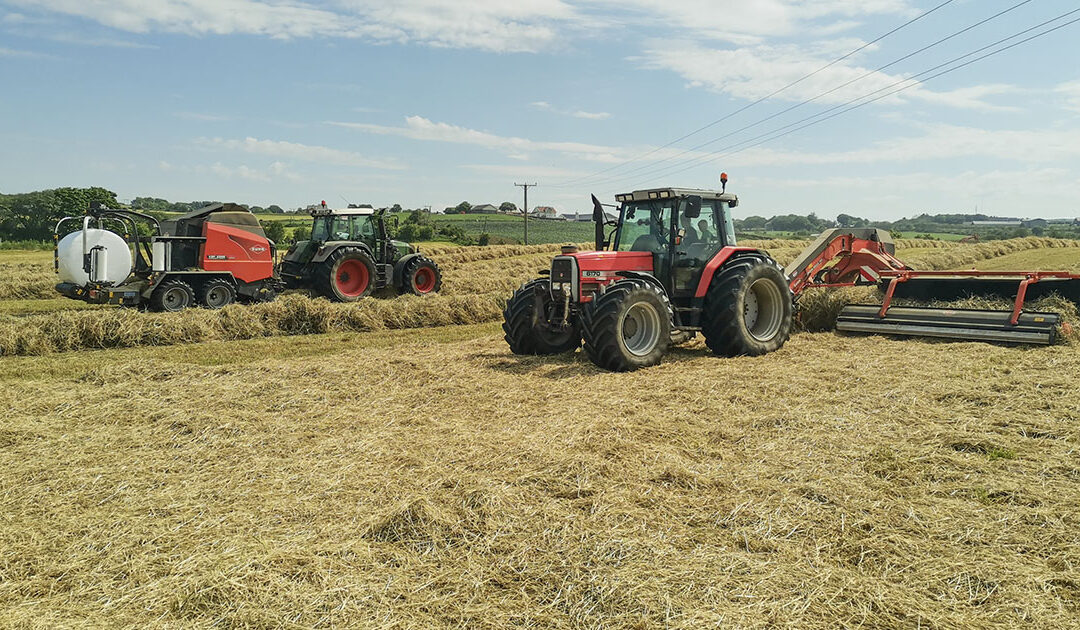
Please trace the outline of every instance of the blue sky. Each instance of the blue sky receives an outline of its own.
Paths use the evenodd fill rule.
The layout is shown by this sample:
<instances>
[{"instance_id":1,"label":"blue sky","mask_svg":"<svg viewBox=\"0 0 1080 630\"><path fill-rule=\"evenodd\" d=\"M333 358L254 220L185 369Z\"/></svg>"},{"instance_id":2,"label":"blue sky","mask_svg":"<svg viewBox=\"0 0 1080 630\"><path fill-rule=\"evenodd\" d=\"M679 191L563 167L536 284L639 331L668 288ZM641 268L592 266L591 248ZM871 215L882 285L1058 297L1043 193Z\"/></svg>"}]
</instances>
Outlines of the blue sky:
<instances>
[{"instance_id":1,"label":"blue sky","mask_svg":"<svg viewBox=\"0 0 1080 630\"><path fill-rule=\"evenodd\" d=\"M989 22L883 70L873 70L1020 2L956 0L863 50L679 143L670 142L760 99L942 3L907 0L530 0L504 1L374 0L0 0L0 192L17 192L67 185L109 187L122 198L150 195L181 201L211 199L295 207L320 201L443 207L460 202L521 202L516 182L537 182L529 201L572 211L587 210L589 192L610 199L616 192L661 185L714 188L721 169L729 173L741 215L813 211L830 218L840 212L884 219L930 211L1053 217L1080 215L1080 22L925 83L897 82L1080 7L1075 1L1031 0ZM909 89L756 147L751 139L893 84ZM738 130L856 79L849 85L737 134ZM1027 34L1031 35L1080 17L1078 12Z\"/></svg>"}]
</instances>

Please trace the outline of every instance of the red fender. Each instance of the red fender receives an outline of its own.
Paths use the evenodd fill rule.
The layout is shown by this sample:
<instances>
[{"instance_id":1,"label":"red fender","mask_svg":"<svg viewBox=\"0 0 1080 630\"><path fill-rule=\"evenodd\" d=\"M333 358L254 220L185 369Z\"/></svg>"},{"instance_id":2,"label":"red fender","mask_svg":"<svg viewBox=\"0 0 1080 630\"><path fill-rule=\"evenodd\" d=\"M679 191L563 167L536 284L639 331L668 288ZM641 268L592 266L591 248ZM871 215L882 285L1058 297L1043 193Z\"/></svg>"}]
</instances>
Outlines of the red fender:
<instances>
[{"instance_id":1,"label":"red fender","mask_svg":"<svg viewBox=\"0 0 1080 630\"><path fill-rule=\"evenodd\" d=\"M719 251L705 266L699 281L695 294L695 298L703 298L707 292L713 277L719 268L729 260L733 256L738 253L747 252L763 253L759 249L748 247L744 247L726 246Z\"/></svg>"}]
</instances>

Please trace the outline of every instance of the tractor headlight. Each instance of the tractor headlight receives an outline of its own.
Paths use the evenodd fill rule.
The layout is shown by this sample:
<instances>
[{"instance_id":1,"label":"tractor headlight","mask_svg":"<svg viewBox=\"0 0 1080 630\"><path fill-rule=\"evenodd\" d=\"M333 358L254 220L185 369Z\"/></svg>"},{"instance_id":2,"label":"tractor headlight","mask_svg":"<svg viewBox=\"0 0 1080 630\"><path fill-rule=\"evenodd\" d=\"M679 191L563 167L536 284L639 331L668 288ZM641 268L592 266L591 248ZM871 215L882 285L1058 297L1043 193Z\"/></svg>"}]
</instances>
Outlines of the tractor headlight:
<instances>
[{"instance_id":1,"label":"tractor headlight","mask_svg":"<svg viewBox=\"0 0 1080 630\"><path fill-rule=\"evenodd\" d=\"M552 288L555 290L561 290L562 286L562 283L556 282L552 284Z\"/></svg>"}]
</instances>

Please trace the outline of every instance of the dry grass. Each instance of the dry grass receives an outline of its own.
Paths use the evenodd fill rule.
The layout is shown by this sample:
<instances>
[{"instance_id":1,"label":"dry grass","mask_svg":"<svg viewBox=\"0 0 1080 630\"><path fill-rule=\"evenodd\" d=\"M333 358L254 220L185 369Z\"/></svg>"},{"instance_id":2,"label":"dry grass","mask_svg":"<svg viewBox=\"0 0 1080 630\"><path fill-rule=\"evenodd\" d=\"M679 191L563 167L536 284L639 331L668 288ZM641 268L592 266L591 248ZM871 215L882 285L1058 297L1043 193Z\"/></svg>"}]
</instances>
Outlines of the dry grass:
<instances>
[{"instance_id":1,"label":"dry grass","mask_svg":"<svg viewBox=\"0 0 1080 630\"><path fill-rule=\"evenodd\" d=\"M352 304L333 304L323 299L314 299L292 294L270 303L251 306L233 305L217 311L191 309L178 313L152 314L129 309L113 309L90 311L65 311L0 319L0 355L36 355L85 349L169 345L217 340L246 339L271 336L316 334L339 331L363 332L376 330L429 327L492 321L500 316L503 298L496 294L458 296L399 297L391 300L368 299Z\"/></svg>"},{"instance_id":2,"label":"dry grass","mask_svg":"<svg viewBox=\"0 0 1080 630\"><path fill-rule=\"evenodd\" d=\"M767 357L724 360L709 356L699 343L677 351L661 366L630 374L601 373L581 356L513 358L492 326L455 328L468 340L446 343L445 330L269 339L0 360L0 471L0 617L8 627L699 628L703 627L1074 628L1080 623L1080 468L1076 462L1080 351L1070 347L1026 349L803 334Z\"/></svg>"}]
</instances>

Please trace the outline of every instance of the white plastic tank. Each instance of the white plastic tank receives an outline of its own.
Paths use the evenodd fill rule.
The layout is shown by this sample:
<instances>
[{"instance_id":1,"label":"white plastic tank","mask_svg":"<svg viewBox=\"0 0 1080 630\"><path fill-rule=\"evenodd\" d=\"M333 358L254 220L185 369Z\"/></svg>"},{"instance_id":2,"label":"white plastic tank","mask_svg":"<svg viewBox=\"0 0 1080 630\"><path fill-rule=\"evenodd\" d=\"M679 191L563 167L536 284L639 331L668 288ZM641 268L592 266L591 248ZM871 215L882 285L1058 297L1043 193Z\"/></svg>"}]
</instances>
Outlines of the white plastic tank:
<instances>
[{"instance_id":1,"label":"white plastic tank","mask_svg":"<svg viewBox=\"0 0 1080 630\"><path fill-rule=\"evenodd\" d=\"M85 248L94 261L94 277L96 281L117 285L124 281L130 275L132 267L132 256L128 245L121 236L111 231L87 227L85 231ZM84 230L79 230L71 233L62 238L57 245L58 269L59 280L82 286L88 283L90 276L83 268L84 240ZM96 247L103 248L93 252Z\"/></svg>"}]
</instances>

